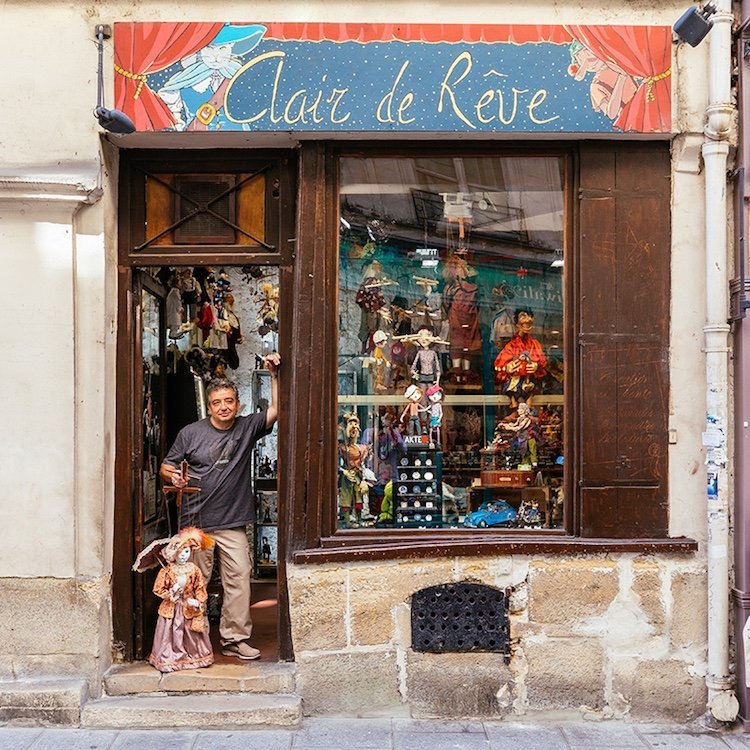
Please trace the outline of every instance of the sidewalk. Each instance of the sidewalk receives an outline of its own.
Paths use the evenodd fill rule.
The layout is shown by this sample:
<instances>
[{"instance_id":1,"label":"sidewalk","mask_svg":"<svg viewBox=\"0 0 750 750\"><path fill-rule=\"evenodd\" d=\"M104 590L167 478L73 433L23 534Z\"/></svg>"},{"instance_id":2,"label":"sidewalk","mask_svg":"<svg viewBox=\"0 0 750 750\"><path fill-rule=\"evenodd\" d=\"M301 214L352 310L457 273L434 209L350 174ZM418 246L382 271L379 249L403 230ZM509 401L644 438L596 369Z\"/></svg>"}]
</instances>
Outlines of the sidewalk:
<instances>
[{"instance_id":1,"label":"sidewalk","mask_svg":"<svg viewBox=\"0 0 750 750\"><path fill-rule=\"evenodd\" d=\"M712 732L700 728L611 722L593 723L533 724L469 721L433 721L401 719L309 718L297 729L226 731L46 729L0 727L0 750L430 750L750 750L750 735L738 731Z\"/></svg>"}]
</instances>

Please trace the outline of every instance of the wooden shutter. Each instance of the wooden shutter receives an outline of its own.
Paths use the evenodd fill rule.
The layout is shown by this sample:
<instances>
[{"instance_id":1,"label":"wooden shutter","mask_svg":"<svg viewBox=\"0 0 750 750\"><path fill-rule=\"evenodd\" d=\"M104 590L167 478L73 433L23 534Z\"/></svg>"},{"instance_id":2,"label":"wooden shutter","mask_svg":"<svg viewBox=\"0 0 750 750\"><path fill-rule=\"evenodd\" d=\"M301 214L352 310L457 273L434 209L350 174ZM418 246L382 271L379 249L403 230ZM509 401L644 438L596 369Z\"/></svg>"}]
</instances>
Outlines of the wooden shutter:
<instances>
[{"instance_id":1,"label":"wooden shutter","mask_svg":"<svg viewBox=\"0 0 750 750\"><path fill-rule=\"evenodd\" d=\"M582 144L580 151L580 202L578 256L578 361L576 473L578 481L580 534L587 537L665 537L668 531L667 482L669 393L668 383L670 263L670 151L667 143L626 143L618 144Z\"/></svg>"}]
</instances>

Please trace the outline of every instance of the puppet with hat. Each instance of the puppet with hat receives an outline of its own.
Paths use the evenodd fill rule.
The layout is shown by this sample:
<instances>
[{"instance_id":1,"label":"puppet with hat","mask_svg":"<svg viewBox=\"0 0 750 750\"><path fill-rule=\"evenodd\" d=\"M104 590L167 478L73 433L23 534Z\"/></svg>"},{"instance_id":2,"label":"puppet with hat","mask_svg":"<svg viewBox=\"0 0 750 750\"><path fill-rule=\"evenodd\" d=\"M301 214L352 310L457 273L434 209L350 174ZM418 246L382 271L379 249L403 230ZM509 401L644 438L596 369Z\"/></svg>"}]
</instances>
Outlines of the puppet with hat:
<instances>
[{"instance_id":1,"label":"puppet with hat","mask_svg":"<svg viewBox=\"0 0 750 750\"><path fill-rule=\"evenodd\" d=\"M197 527L187 527L169 539L158 542L166 542L155 555L149 554L149 559L158 560L159 555L166 563L157 575L153 590L161 600L151 653L148 658L149 663L161 672L168 672L206 667L215 662L209 636L209 629L206 613L207 592L204 577L191 558L194 551L208 549L213 546L213 539ZM154 546L150 545L139 557L134 568L144 570L147 566L145 554Z\"/></svg>"}]
</instances>

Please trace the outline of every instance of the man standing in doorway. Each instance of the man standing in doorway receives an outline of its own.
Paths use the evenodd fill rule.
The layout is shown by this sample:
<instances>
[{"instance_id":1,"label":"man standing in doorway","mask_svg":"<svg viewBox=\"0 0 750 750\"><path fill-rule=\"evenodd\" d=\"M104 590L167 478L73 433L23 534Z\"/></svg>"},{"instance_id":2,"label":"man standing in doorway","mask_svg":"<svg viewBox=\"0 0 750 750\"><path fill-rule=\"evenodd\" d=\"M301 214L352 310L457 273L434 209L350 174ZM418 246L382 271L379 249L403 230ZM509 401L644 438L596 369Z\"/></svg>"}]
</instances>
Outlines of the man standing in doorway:
<instances>
[{"instance_id":1,"label":"man standing in doorway","mask_svg":"<svg viewBox=\"0 0 750 750\"><path fill-rule=\"evenodd\" d=\"M265 411L246 416L237 416L240 407L237 386L225 378L212 380L206 390L208 417L186 426L179 432L160 469L162 480L177 487L194 486L201 491L184 496L179 521L181 527L195 525L212 534L220 560L220 574L224 595L219 628L223 654L246 660L259 659L260 651L249 644L252 628L250 612L250 590L251 566L246 527L253 520L254 508L252 503L251 468L252 449L258 440L271 432L278 415L278 375L281 357L275 352L263 360L271 378L271 404ZM213 549L196 553L195 560L206 580L210 581L213 565ZM186 482L178 468L183 460L188 461L190 481Z\"/></svg>"}]
</instances>

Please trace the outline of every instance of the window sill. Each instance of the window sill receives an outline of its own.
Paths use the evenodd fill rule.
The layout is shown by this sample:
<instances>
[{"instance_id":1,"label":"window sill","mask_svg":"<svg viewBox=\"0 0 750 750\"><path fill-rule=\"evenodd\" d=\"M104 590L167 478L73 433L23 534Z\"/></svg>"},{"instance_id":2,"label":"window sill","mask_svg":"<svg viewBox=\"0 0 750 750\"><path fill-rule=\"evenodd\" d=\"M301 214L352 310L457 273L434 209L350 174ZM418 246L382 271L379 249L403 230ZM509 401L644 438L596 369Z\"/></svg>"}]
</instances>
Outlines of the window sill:
<instances>
[{"instance_id":1,"label":"window sill","mask_svg":"<svg viewBox=\"0 0 750 750\"><path fill-rule=\"evenodd\" d=\"M445 533L425 532L424 536L411 530L403 535L391 532L387 536L377 539L361 532L342 532L334 536L321 538L321 547L299 550L292 554L292 561L297 564L446 557L522 554L603 554L617 552L633 552L645 554L662 553L689 553L697 551L699 543L687 537L656 539L647 538L643 539L582 538L554 532L534 532L521 535L487 532L468 535L459 531Z\"/></svg>"}]
</instances>

